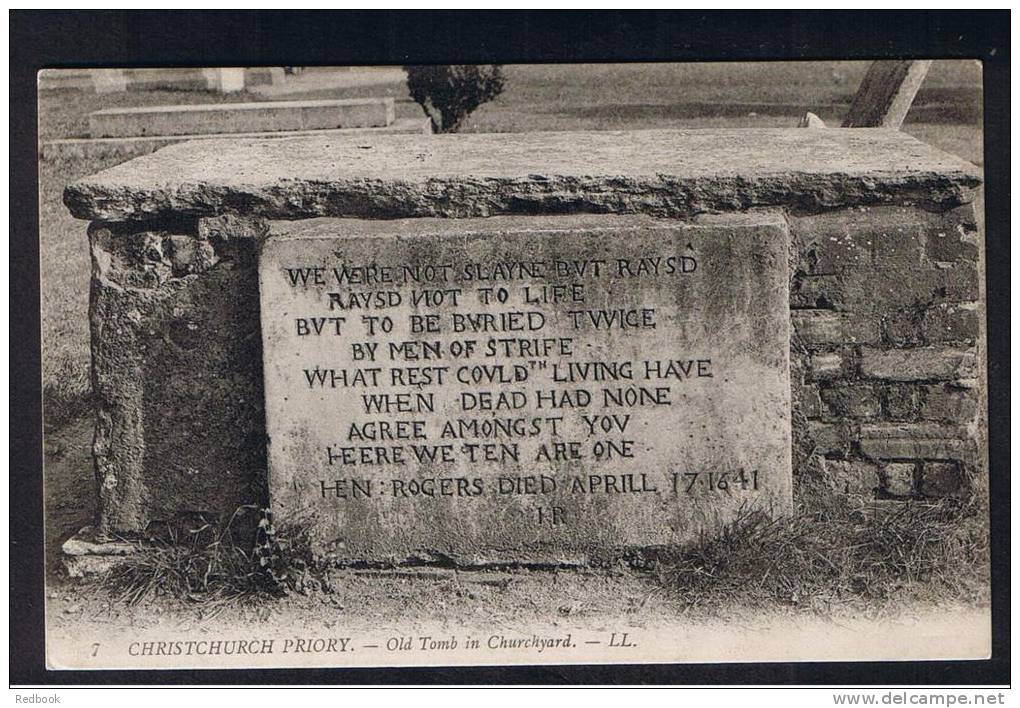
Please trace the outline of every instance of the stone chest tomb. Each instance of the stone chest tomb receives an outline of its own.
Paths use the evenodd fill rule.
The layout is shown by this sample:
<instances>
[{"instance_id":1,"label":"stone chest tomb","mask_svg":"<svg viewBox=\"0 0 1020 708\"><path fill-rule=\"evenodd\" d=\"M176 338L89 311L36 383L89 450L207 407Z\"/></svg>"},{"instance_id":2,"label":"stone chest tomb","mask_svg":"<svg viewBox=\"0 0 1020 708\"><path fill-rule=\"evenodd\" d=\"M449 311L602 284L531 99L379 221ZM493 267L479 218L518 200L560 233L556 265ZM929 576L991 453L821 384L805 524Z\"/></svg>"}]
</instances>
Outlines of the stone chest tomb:
<instances>
[{"instance_id":1,"label":"stone chest tomb","mask_svg":"<svg viewBox=\"0 0 1020 708\"><path fill-rule=\"evenodd\" d=\"M648 547L681 544L753 507L781 514L792 510L794 486L806 495L821 489L878 500L954 494L984 483L982 246L970 203L980 180L974 167L895 131L863 130L675 131L208 141L173 146L70 185L64 199L74 215L91 221L93 382L97 413L94 453L100 509L93 536L139 536L189 518L225 520L242 505L270 505L279 519L309 527L318 556L334 561L583 562Z\"/></svg>"}]
</instances>

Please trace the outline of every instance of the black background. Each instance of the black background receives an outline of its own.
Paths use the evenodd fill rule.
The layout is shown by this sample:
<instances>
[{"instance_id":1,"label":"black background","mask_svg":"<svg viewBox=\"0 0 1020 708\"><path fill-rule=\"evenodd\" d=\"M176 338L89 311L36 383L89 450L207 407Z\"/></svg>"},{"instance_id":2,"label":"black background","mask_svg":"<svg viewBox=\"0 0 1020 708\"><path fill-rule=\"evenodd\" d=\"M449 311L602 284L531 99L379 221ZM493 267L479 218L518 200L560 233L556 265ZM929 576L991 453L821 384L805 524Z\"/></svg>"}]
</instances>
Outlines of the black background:
<instances>
[{"instance_id":1,"label":"black background","mask_svg":"<svg viewBox=\"0 0 1020 708\"><path fill-rule=\"evenodd\" d=\"M1008 684L1010 659L1009 562L1009 99L1010 15L1008 11L869 11L588 12L544 11L509 12L399 11L360 12L198 11L10 11L10 319L10 442L10 683L94 685L147 683L452 684L678 683L685 684ZM993 656L989 661L442 668L416 669L361 669L52 672L45 669L44 629L42 461L36 73L40 68L121 66L244 66L736 60L878 59L882 58L972 58L984 61L989 430L992 516Z\"/></svg>"}]
</instances>

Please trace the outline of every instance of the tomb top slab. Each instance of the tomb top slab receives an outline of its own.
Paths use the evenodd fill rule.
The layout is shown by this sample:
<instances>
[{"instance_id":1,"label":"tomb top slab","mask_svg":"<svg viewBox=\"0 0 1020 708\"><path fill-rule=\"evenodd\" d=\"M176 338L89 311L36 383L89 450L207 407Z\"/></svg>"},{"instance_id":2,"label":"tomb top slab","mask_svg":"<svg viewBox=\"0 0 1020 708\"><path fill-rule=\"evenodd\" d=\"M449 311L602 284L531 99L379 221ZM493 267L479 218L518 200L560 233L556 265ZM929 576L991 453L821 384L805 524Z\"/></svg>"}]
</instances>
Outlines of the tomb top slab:
<instances>
[{"instance_id":1,"label":"tomb top slab","mask_svg":"<svg viewBox=\"0 0 1020 708\"><path fill-rule=\"evenodd\" d=\"M968 202L981 177L978 168L897 131L878 129L730 129L726 130L671 130L408 136L307 137L269 140L243 139L205 140L174 145L78 181L65 189L64 201L76 218L106 220L156 219L172 215L202 216L240 212L285 220L321 216L374 218L491 216L501 214L580 213L643 213L669 217L770 206L812 210L872 204L927 204L943 207Z\"/></svg>"}]
</instances>

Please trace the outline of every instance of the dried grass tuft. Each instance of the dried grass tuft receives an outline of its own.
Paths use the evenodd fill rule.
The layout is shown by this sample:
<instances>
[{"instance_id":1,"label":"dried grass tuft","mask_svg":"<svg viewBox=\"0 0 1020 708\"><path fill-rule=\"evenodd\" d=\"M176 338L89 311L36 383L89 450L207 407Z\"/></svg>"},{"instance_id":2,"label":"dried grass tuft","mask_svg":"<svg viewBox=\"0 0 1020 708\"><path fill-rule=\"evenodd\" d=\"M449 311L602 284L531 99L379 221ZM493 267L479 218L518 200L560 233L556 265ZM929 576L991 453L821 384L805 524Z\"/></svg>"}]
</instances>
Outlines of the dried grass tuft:
<instances>
[{"instance_id":1,"label":"dried grass tuft","mask_svg":"<svg viewBox=\"0 0 1020 708\"><path fill-rule=\"evenodd\" d=\"M663 588L685 607L712 612L735 606L765 609L781 606L827 614L843 606L877 613L890 603L918 601L981 604L988 601L989 547L987 506L972 498L896 503L876 512L875 504L834 498L786 518L771 518L761 511L745 510L716 534L705 533L692 547L661 550L639 563L656 575ZM276 530L266 509L240 508L220 531L207 524L178 536L145 545L109 574L105 583L113 596L132 605L157 597L200 603L203 613L215 613L230 605L258 606L266 601L319 588L330 591L328 572L311 561L307 531L300 526ZM262 515L253 537L250 522L235 532L234 519L251 510Z\"/></svg>"},{"instance_id":2,"label":"dried grass tuft","mask_svg":"<svg viewBox=\"0 0 1020 708\"><path fill-rule=\"evenodd\" d=\"M207 524L182 532L169 527L165 539L149 539L106 576L105 585L113 597L133 606L152 598L167 598L199 604L209 615L229 605L257 604L262 601L284 596L293 590L302 591L309 582L310 567L307 534L299 529L278 530L273 526L271 512L254 506L237 508L226 525L219 527ZM251 514L260 514L258 525L252 534Z\"/></svg>"},{"instance_id":3,"label":"dried grass tuft","mask_svg":"<svg viewBox=\"0 0 1020 708\"><path fill-rule=\"evenodd\" d=\"M763 607L778 604L827 612L838 606L856 605L874 608L892 600L977 603L987 602L989 570L989 544L987 507L973 499L950 498L932 501L910 501L880 512L871 505L844 500L789 517L772 519L760 511L744 511L717 535L703 536L694 547L659 557L654 567L662 583L678 592L681 602L688 606L717 607L736 601Z\"/></svg>"}]
</instances>

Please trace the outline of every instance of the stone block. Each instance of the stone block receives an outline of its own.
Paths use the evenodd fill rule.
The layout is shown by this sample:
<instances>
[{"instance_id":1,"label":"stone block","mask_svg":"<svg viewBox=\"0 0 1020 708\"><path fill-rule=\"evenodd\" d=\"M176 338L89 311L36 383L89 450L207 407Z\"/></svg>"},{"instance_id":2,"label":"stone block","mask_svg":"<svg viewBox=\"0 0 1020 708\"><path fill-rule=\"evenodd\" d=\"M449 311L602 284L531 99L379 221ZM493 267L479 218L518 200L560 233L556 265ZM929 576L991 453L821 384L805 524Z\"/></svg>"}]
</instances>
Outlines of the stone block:
<instances>
[{"instance_id":1,"label":"stone block","mask_svg":"<svg viewBox=\"0 0 1020 708\"><path fill-rule=\"evenodd\" d=\"M977 244L972 207L965 205L942 213L918 209L884 206L855 208L816 215L791 217L791 230L798 253L790 302L794 308L819 308L858 313L885 314L934 302L955 302L975 300L978 281L974 260L935 261L926 250L928 240L948 231L964 234L965 242ZM834 245L826 273L818 272L826 264L817 253L825 243ZM868 254L867 266L859 250L853 259L842 257L840 247L849 248L848 243Z\"/></svg>"},{"instance_id":2,"label":"stone block","mask_svg":"<svg viewBox=\"0 0 1020 708\"><path fill-rule=\"evenodd\" d=\"M843 356L837 352L817 352L810 355L809 366L812 378L816 380L828 380L840 377L845 373L843 367L844 361Z\"/></svg>"},{"instance_id":3,"label":"stone block","mask_svg":"<svg viewBox=\"0 0 1020 708\"><path fill-rule=\"evenodd\" d=\"M40 160L45 161L73 159L105 162L118 157L121 162L151 153L168 146L188 141L222 139L222 134L183 134L113 138L72 138L43 141L40 146ZM429 118L398 118L385 127L345 128L332 130L251 132L232 134L231 137L239 139L289 139L299 137L332 137L336 139L343 139L362 134L380 135L401 134L432 134L432 124Z\"/></svg>"},{"instance_id":4,"label":"stone block","mask_svg":"<svg viewBox=\"0 0 1020 708\"><path fill-rule=\"evenodd\" d=\"M927 309L924 313L922 323L923 336L926 342L934 344L951 342L970 343L975 343L980 335L982 313L977 304L940 304Z\"/></svg>"},{"instance_id":5,"label":"stone block","mask_svg":"<svg viewBox=\"0 0 1020 708\"><path fill-rule=\"evenodd\" d=\"M811 441L816 454L826 456L840 456L845 455L849 448L850 442L846 427L840 424L809 421L807 429L808 436Z\"/></svg>"},{"instance_id":6,"label":"stone block","mask_svg":"<svg viewBox=\"0 0 1020 708\"><path fill-rule=\"evenodd\" d=\"M977 452L976 443L963 427L942 425L931 423L876 423L862 425L860 433L860 449L863 454L873 459L888 460L915 460L924 459L968 461L974 459Z\"/></svg>"},{"instance_id":7,"label":"stone block","mask_svg":"<svg viewBox=\"0 0 1020 708\"><path fill-rule=\"evenodd\" d=\"M870 498L874 497L882 482L881 469L878 465L865 460L845 460L823 459L822 466L825 481L835 492L850 496Z\"/></svg>"},{"instance_id":8,"label":"stone block","mask_svg":"<svg viewBox=\"0 0 1020 708\"><path fill-rule=\"evenodd\" d=\"M788 511L792 503L787 230L783 219L761 215L713 218L694 225L635 217L540 217L372 222L328 219L273 227L261 253L260 274L272 508L277 517L297 520L310 532L316 557L336 562L449 558L463 564L494 562L580 562L617 554L623 549L688 542L749 507Z\"/></svg>"},{"instance_id":9,"label":"stone block","mask_svg":"<svg viewBox=\"0 0 1020 708\"><path fill-rule=\"evenodd\" d=\"M803 385L795 388L794 393L794 402L799 405L804 416L811 419L817 419L822 417L824 410L818 388L812 385Z\"/></svg>"},{"instance_id":10,"label":"stone block","mask_svg":"<svg viewBox=\"0 0 1020 708\"><path fill-rule=\"evenodd\" d=\"M949 380L974 378L977 373L977 362L974 350L940 346L904 349L881 349L869 347L862 347L860 366L861 374L867 378L897 381Z\"/></svg>"},{"instance_id":11,"label":"stone block","mask_svg":"<svg viewBox=\"0 0 1020 708\"><path fill-rule=\"evenodd\" d=\"M795 334L807 345L879 343L880 331L878 320L865 314L820 310L798 309L791 313Z\"/></svg>"},{"instance_id":12,"label":"stone block","mask_svg":"<svg viewBox=\"0 0 1020 708\"><path fill-rule=\"evenodd\" d=\"M960 206L933 214L933 219L926 227L929 233L936 232L948 233L953 232L964 234L969 238L978 235L978 222L975 210L975 201Z\"/></svg>"},{"instance_id":13,"label":"stone block","mask_svg":"<svg viewBox=\"0 0 1020 708\"><path fill-rule=\"evenodd\" d=\"M964 487L964 476L962 466L956 462L923 462L919 492L925 496L934 497L942 497L956 494Z\"/></svg>"},{"instance_id":14,"label":"stone block","mask_svg":"<svg viewBox=\"0 0 1020 708\"><path fill-rule=\"evenodd\" d=\"M798 271L794 277L791 289L791 307L799 309L826 309L835 308L839 310L845 309L846 298L844 277L839 275L809 275Z\"/></svg>"},{"instance_id":15,"label":"stone block","mask_svg":"<svg viewBox=\"0 0 1020 708\"><path fill-rule=\"evenodd\" d=\"M219 134L383 127L393 123L395 115L393 98L359 98L304 101L270 101L250 103L231 103L155 106L107 109L89 114L90 135L94 138L113 138L199 134Z\"/></svg>"},{"instance_id":16,"label":"stone block","mask_svg":"<svg viewBox=\"0 0 1020 708\"><path fill-rule=\"evenodd\" d=\"M898 347L915 347L924 343L924 335L922 323L924 315L922 307L915 304L905 308L901 308L883 315L882 320L883 339L889 344Z\"/></svg>"},{"instance_id":17,"label":"stone block","mask_svg":"<svg viewBox=\"0 0 1020 708\"><path fill-rule=\"evenodd\" d=\"M93 265L90 312L94 399L98 414L93 450L100 498L97 534L141 535L153 524L223 520L244 504L265 503L264 418L255 241L239 239L216 244L197 238L195 223L138 231L134 225L96 224L89 230Z\"/></svg>"},{"instance_id":18,"label":"stone block","mask_svg":"<svg viewBox=\"0 0 1020 708\"><path fill-rule=\"evenodd\" d=\"M85 527L61 545L62 563L69 577L80 578L90 575L104 574L138 551L138 547L134 544L120 540L105 538L98 535L93 527Z\"/></svg>"},{"instance_id":19,"label":"stone block","mask_svg":"<svg viewBox=\"0 0 1020 708\"><path fill-rule=\"evenodd\" d=\"M873 265L877 268L893 268L911 270L919 268L923 260L925 249L925 235L915 213L909 213L906 217L894 222L878 223L871 229L858 235L858 239L863 241L871 251Z\"/></svg>"},{"instance_id":20,"label":"stone block","mask_svg":"<svg viewBox=\"0 0 1020 708\"><path fill-rule=\"evenodd\" d=\"M921 392L918 386L913 384L902 384L898 385L887 385L883 387L881 396L883 404L883 410L886 417L892 420L912 420L918 417L920 406Z\"/></svg>"},{"instance_id":21,"label":"stone block","mask_svg":"<svg viewBox=\"0 0 1020 708\"><path fill-rule=\"evenodd\" d=\"M243 210L268 218L293 219L320 216L380 218L490 216L504 214L577 213L644 213L661 217L688 218L696 214L741 211L757 208L836 209L863 205L921 203L933 209L953 207L970 200L981 179L976 167L896 131L762 130L674 130L469 134L450 136L310 137L282 141L241 139L196 141L173 146L77 181L65 188L65 203L77 218L108 220L153 219L178 214L205 216Z\"/></svg>"},{"instance_id":22,"label":"stone block","mask_svg":"<svg viewBox=\"0 0 1020 708\"><path fill-rule=\"evenodd\" d=\"M793 224L793 236L800 255L799 266L805 273L816 275L865 272L874 268L916 268L922 261L925 243L924 224L929 218L915 210L896 207L863 208L829 212L815 215L798 217Z\"/></svg>"},{"instance_id":23,"label":"stone block","mask_svg":"<svg viewBox=\"0 0 1020 708\"><path fill-rule=\"evenodd\" d=\"M952 422L964 424L973 421L978 412L978 391L972 388L968 388L946 384L924 386L923 397L920 407L920 416L927 420Z\"/></svg>"},{"instance_id":24,"label":"stone block","mask_svg":"<svg viewBox=\"0 0 1020 708\"><path fill-rule=\"evenodd\" d=\"M866 310L847 313L845 324L846 344L879 344L882 340L881 317L873 311Z\"/></svg>"},{"instance_id":25,"label":"stone block","mask_svg":"<svg viewBox=\"0 0 1020 708\"><path fill-rule=\"evenodd\" d=\"M882 480L881 490L885 493L894 496L910 496L916 494L916 486L917 464L912 462L896 462L883 465L881 474Z\"/></svg>"},{"instance_id":26,"label":"stone block","mask_svg":"<svg viewBox=\"0 0 1020 708\"><path fill-rule=\"evenodd\" d=\"M173 274L179 277L191 274L196 274L204 272L215 265L218 259L212 244L207 241L201 240L191 235L169 235L166 240L169 246L167 255L170 261Z\"/></svg>"},{"instance_id":27,"label":"stone block","mask_svg":"<svg viewBox=\"0 0 1020 708\"><path fill-rule=\"evenodd\" d=\"M807 344L842 343L845 339L845 314L827 310L798 310L791 313L794 334Z\"/></svg>"},{"instance_id":28,"label":"stone block","mask_svg":"<svg viewBox=\"0 0 1020 708\"><path fill-rule=\"evenodd\" d=\"M263 220L256 217L233 214L225 214L221 216L201 218L197 220L197 233L198 241L221 243L240 240L258 244L268 235L268 224Z\"/></svg>"},{"instance_id":29,"label":"stone block","mask_svg":"<svg viewBox=\"0 0 1020 708\"><path fill-rule=\"evenodd\" d=\"M799 266L812 276L838 274L847 270L861 270L869 268L871 264L871 253L849 233L831 232L823 237L809 242L800 253Z\"/></svg>"},{"instance_id":30,"label":"stone block","mask_svg":"<svg viewBox=\"0 0 1020 708\"><path fill-rule=\"evenodd\" d=\"M881 411L881 405L879 397L875 389L869 385L839 385L823 387L820 392L822 400L827 405L827 412L830 417L841 418L847 417L858 418L870 418L878 416Z\"/></svg>"},{"instance_id":31,"label":"stone block","mask_svg":"<svg viewBox=\"0 0 1020 708\"><path fill-rule=\"evenodd\" d=\"M976 265L967 261L945 267L927 264L917 268L880 268L852 273L845 273L839 276L839 287L831 291L836 295L831 306L838 310L886 315L912 309L919 312L929 305L950 302L970 302L976 300L979 281Z\"/></svg>"},{"instance_id":32,"label":"stone block","mask_svg":"<svg viewBox=\"0 0 1020 708\"><path fill-rule=\"evenodd\" d=\"M948 262L965 261L976 262L978 258L978 247L976 229L967 228L961 224L947 224L948 228L935 228L928 232L926 254L931 261L940 262Z\"/></svg>"},{"instance_id":33,"label":"stone block","mask_svg":"<svg viewBox=\"0 0 1020 708\"><path fill-rule=\"evenodd\" d=\"M351 259L373 252L359 239L387 240L397 229L410 249L422 233L407 217L444 217L427 228L461 238L472 217L487 217L474 227L480 239L500 230L503 215L538 217L567 213L558 232L572 243L574 228L595 229L583 214L638 214L679 229L680 218L711 222L708 212L745 212L752 221L764 210L781 210L774 232L787 220L798 230L798 247L814 242L817 252L793 279L792 306L838 311L846 341L824 341L836 332L814 322L815 353L796 348L808 380L872 386L887 415L902 414L913 421L921 405L918 389L944 380L931 371L977 375L970 350L929 347L898 353L864 346L873 378L859 381L857 345L877 343L876 325L883 315L915 304L977 301L979 268L965 257L954 261L932 260L946 244L930 245L931 226L964 219L980 176L976 168L895 131L713 130L446 136L339 134L335 131L289 139L203 139L173 146L76 182L65 190L65 202L75 217L93 219L92 325L97 407L96 464L100 489L100 527L108 533L135 534L180 514L228 516L240 503L267 503L266 469L256 255L270 217L286 221L273 227L276 238L327 228L312 217L343 217L327 229ZM813 420L794 431L799 443L814 440L815 462L857 462L827 468L850 490L870 467L856 453L891 462L902 481L917 460L966 463L977 442L972 428L881 431L873 426L858 444L860 422L833 423ZM517 527L499 514L478 514L470 499L456 502L460 516L442 515L442 481L437 498L424 493L411 515L396 506L376 515L337 511L333 519L363 529L362 539L396 539L393 556L412 546L418 559L483 561L458 541ZM612 534L633 539L652 525L680 539L699 519L661 514L654 503L624 521L554 532L604 545ZM921 223L928 243L920 266L913 265L914 250L890 251L860 238L898 220ZM514 538L513 560L547 540L545 527ZM717 440L697 421L674 437L678 446L694 434L729 451L729 439ZM587 551L567 544L559 550L543 546L536 554L556 561L578 559ZM790 318L771 324L759 313L762 341L789 330ZM734 448L758 438L742 428L765 425L756 412L746 416ZM340 296L392 289L375 282L332 291ZM806 414L822 404L810 385L797 395ZM396 479L438 479L448 470L440 462L419 474ZM644 427L657 434L673 425L673 410ZM832 250L825 250L824 218L840 230ZM354 543L337 551L337 558L373 556ZM763 308L760 288L745 291L743 306ZM589 508L612 507L614 496L590 495ZM412 252L421 263L447 251L429 247ZM742 396L753 401L761 381L743 382ZM603 356L615 339L592 343L591 357ZM645 285L616 289L612 297L627 300ZM744 345L734 345L725 356L751 356ZM713 346L723 346L727 329L716 327ZM523 493L517 507L526 508L540 495ZM556 473L585 468L566 459ZM702 299L713 318L716 293ZM311 422L323 425L337 416L333 410ZM822 267L842 269L838 274L807 274ZM697 387L678 389L698 404ZM649 533L637 542L658 543L663 536ZM527 254L543 260L554 246ZM716 511L704 491L701 510ZM476 246L466 237L458 257ZM727 253L718 263L744 263ZM470 552L454 557L444 553L464 547ZM722 293L735 283L717 278ZM405 414L394 413L385 422L403 421ZM785 433L783 423L764 434ZM669 459L687 460L680 450Z\"/></svg>"},{"instance_id":34,"label":"stone block","mask_svg":"<svg viewBox=\"0 0 1020 708\"><path fill-rule=\"evenodd\" d=\"M980 296L980 275L977 264L965 261L955 263L951 267L938 268L935 272L934 282L931 284L930 291L935 302L968 302L977 301Z\"/></svg>"}]
</instances>

